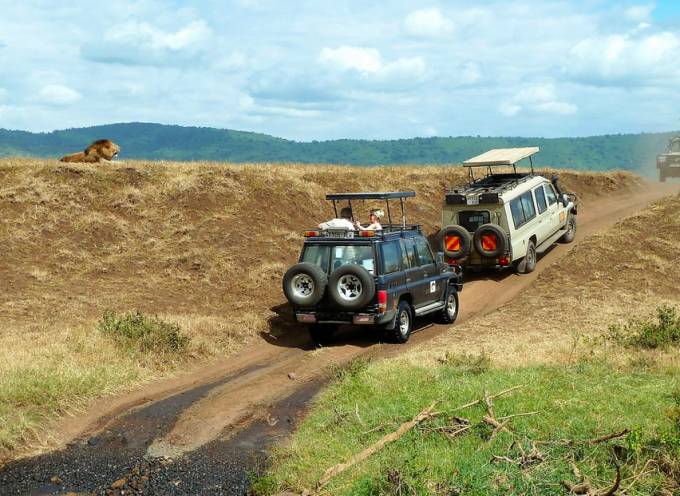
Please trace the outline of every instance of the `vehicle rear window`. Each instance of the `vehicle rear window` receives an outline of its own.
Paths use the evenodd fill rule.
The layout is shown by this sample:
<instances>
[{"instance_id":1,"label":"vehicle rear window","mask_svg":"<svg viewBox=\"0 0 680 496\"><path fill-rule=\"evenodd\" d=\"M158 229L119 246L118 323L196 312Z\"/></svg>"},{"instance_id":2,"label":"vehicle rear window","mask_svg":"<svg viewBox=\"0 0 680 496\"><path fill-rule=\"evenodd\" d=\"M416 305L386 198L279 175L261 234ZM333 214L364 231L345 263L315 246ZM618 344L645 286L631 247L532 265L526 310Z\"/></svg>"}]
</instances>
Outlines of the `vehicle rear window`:
<instances>
[{"instance_id":1,"label":"vehicle rear window","mask_svg":"<svg viewBox=\"0 0 680 496\"><path fill-rule=\"evenodd\" d=\"M487 211L474 211L463 211L459 212L458 216L459 224L471 233L473 233L482 225L490 222L490 213Z\"/></svg>"},{"instance_id":2,"label":"vehicle rear window","mask_svg":"<svg viewBox=\"0 0 680 496\"><path fill-rule=\"evenodd\" d=\"M325 272L330 273L342 265L349 264L355 264L360 265L366 269L369 273L374 273L374 259L372 246L368 245L307 245L304 250L302 261L312 263L322 268Z\"/></svg>"},{"instance_id":3,"label":"vehicle rear window","mask_svg":"<svg viewBox=\"0 0 680 496\"><path fill-rule=\"evenodd\" d=\"M539 214L540 214L546 211L547 207L546 199L543 187L541 186L534 190L536 202Z\"/></svg>"},{"instance_id":4,"label":"vehicle rear window","mask_svg":"<svg viewBox=\"0 0 680 496\"><path fill-rule=\"evenodd\" d=\"M430 264L434 263L434 259L431 250L427 241L423 238L416 238L415 241L416 250L420 264L421 266Z\"/></svg>"},{"instance_id":5,"label":"vehicle rear window","mask_svg":"<svg viewBox=\"0 0 680 496\"><path fill-rule=\"evenodd\" d=\"M387 242L379 244L381 253L382 267L382 274L389 274L401 270L401 251L397 240L392 242Z\"/></svg>"}]
</instances>

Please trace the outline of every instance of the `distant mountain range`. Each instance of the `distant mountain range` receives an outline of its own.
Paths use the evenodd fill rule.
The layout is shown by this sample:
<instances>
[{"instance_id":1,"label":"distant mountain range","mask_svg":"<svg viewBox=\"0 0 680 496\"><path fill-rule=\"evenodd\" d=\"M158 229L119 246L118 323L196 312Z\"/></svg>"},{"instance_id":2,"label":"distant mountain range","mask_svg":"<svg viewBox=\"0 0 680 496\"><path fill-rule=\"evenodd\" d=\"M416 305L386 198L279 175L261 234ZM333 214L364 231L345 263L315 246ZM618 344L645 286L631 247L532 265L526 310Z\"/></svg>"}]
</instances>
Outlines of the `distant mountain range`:
<instances>
[{"instance_id":1,"label":"distant mountain range","mask_svg":"<svg viewBox=\"0 0 680 496\"><path fill-rule=\"evenodd\" d=\"M122 147L121 158L185 161L200 160L239 162L281 162L351 164L368 166L382 164L428 164L459 163L470 157L492 148L527 146L539 146L541 150L534 164L579 169L598 170L621 169L643 171L652 168L657 154L664 150L669 138L679 133L659 133L625 134L569 138L475 137L442 137L389 140L366 140L346 139L326 141L298 142L256 133L203 127L189 127L148 123L121 123L115 124L38 133L0 129L0 157L15 156L56 157L80 150L96 139L109 138Z\"/></svg>"}]
</instances>

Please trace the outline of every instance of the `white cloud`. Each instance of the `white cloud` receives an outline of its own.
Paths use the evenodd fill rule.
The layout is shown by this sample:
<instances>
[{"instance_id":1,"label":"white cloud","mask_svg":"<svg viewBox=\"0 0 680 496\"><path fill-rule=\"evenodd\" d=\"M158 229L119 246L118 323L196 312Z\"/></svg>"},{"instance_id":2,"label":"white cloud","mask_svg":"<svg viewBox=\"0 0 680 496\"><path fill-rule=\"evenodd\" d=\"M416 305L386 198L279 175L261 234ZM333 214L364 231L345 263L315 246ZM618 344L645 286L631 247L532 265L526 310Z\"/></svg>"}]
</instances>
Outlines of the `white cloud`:
<instances>
[{"instance_id":1,"label":"white cloud","mask_svg":"<svg viewBox=\"0 0 680 496\"><path fill-rule=\"evenodd\" d=\"M550 83L529 86L518 91L510 101L503 102L499 105L498 110L501 114L508 116L515 116L524 110L535 113L566 115L577 113L578 109L576 105L559 99L554 85Z\"/></svg>"},{"instance_id":2,"label":"white cloud","mask_svg":"<svg viewBox=\"0 0 680 496\"><path fill-rule=\"evenodd\" d=\"M361 73L366 74L375 73L382 69L383 65L380 52L374 48L368 48L349 46L341 46L337 48L323 48L320 55L320 60L325 63L343 70L355 70Z\"/></svg>"},{"instance_id":3,"label":"white cloud","mask_svg":"<svg viewBox=\"0 0 680 496\"><path fill-rule=\"evenodd\" d=\"M634 5L629 7L625 9L624 14L625 18L631 21L640 23L648 21L650 18L652 13L655 9L655 4L646 4L644 5Z\"/></svg>"},{"instance_id":4,"label":"white cloud","mask_svg":"<svg viewBox=\"0 0 680 496\"><path fill-rule=\"evenodd\" d=\"M680 67L677 63L677 55L680 51L680 37L671 31L658 33L637 35L633 33L612 35L604 37L589 38L579 42L571 50L563 72L579 80L596 84L635 85L653 84L662 81L671 83L680 81Z\"/></svg>"},{"instance_id":5,"label":"white cloud","mask_svg":"<svg viewBox=\"0 0 680 496\"><path fill-rule=\"evenodd\" d=\"M425 73L428 67L425 61L421 56L409 57L401 57L389 62L384 62L381 53L375 48L371 48L347 46L342 46L335 48L323 48L318 59L326 65L341 71L355 71L367 78L371 77L376 81L397 80L403 78L409 78L420 79Z\"/></svg>"},{"instance_id":6,"label":"white cloud","mask_svg":"<svg viewBox=\"0 0 680 496\"><path fill-rule=\"evenodd\" d=\"M439 8L423 8L410 13L404 20L404 27L408 33L416 36L435 37L450 34L453 30L453 22L442 14Z\"/></svg>"},{"instance_id":7,"label":"white cloud","mask_svg":"<svg viewBox=\"0 0 680 496\"><path fill-rule=\"evenodd\" d=\"M195 20L176 30L164 30L145 21L128 21L110 28L105 33L102 39L89 44L85 44L81 50L83 57L96 62L129 64L136 65L162 65L178 63L195 62L197 54L208 48L212 33L206 22L202 20Z\"/></svg>"},{"instance_id":8,"label":"white cloud","mask_svg":"<svg viewBox=\"0 0 680 496\"><path fill-rule=\"evenodd\" d=\"M67 86L59 84L50 84L42 87L38 94L38 100L49 105L68 105L81 99L81 94L77 91Z\"/></svg>"}]
</instances>

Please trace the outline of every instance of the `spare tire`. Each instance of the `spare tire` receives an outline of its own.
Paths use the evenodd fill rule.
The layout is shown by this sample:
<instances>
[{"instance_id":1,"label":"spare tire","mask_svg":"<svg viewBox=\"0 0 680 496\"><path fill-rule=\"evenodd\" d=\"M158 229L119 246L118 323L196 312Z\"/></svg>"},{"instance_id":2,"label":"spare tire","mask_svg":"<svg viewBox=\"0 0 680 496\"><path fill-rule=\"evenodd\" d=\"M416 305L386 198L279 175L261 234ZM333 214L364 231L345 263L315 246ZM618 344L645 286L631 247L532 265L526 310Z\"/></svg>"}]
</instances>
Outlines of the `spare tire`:
<instances>
[{"instance_id":1,"label":"spare tire","mask_svg":"<svg viewBox=\"0 0 680 496\"><path fill-rule=\"evenodd\" d=\"M326 273L317 265L307 262L302 262L291 267L285 274L283 278L283 292L290 303L300 306L312 306L319 302L323 296L328 279Z\"/></svg>"},{"instance_id":2,"label":"spare tire","mask_svg":"<svg viewBox=\"0 0 680 496\"><path fill-rule=\"evenodd\" d=\"M505 232L496 224L489 223L481 226L475 231L473 240L476 251L481 255L487 257L496 257L506 252L507 245Z\"/></svg>"},{"instance_id":3,"label":"spare tire","mask_svg":"<svg viewBox=\"0 0 680 496\"><path fill-rule=\"evenodd\" d=\"M328 285L330 296L335 303L342 308L348 310L357 310L367 305L371 300L375 293L375 284L373 276L362 266L354 264L347 264L339 267L331 274Z\"/></svg>"},{"instance_id":4,"label":"spare tire","mask_svg":"<svg viewBox=\"0 0 680 496\"><path fill-rule=\"evenodd\" d=\"M451 225L443 228L439 234L440 245L442 250L447 257L457 260L469 255L471 244L471 237L467 229L459 225Z\"/></svg>"}]
</instances>

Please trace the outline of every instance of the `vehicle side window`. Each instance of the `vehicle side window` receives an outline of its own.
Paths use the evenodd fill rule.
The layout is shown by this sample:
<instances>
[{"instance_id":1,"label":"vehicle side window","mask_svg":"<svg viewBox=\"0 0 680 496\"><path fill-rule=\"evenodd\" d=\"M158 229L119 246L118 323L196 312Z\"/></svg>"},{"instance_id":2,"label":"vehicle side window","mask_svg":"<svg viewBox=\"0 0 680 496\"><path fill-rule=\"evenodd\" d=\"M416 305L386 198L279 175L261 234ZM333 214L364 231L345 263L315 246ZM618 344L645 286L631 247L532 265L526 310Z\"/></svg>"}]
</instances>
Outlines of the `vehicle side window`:
<instances>
[{"instance_id":1,"label":"vehicle side window","mask_svg":"<svg viewBox=\"0 0 680 496\"><path fill-rule=\"evenodd\" d=\"M539 214L541 214L547 210L547 205L544 190L542 186L535 189L534 192L537 206Z\"/></svg>"},{"instance_id":2,"label":"vehicle side window","mask_svg":"<svg viewBox=\"0 0 680 496\"><path fill-rule=\"evenodd\" d=\"M389 274L401 270L401 255L399 243L395 241L390 242L385 242L380 244L380 250L382 262L383 274Z\"/></svg>"},{"instance_id":3,"label":"vehicle side window","mask_svg":"<svg viewBox=\"0 0 680 496\"><path fill-rule=\"evenodd\" d=\"M544 185L548 201L548 204L551 205L555 204L557 201L557 196L554 190L552 185L548 184Z\"/></svg>"},{"instance_id":4,"label":"vehicle side window","mask_svg":"<svg viewBox=\"0 0 680 496\"><path fill-rule=\"evenodd\" d=\"M522 206L524 213L525 221L527 222L535 217L536 213L533 198L531 191L528 191L520 196Z\"/></svg>"},{"instance_id":5,"label":"vehicle side window","mask_svg":"<svg viewBox=\"0 0 680 496\"><path fill-rule=\"evenodd\" d=\"M423 265L434 264L434 258L428 243L424 238L416 238L415 242L417 254L421 266Z\"/></svg>"},{"instance_id":6,"label":"vehicle side window","mask_svg":"<svg viewBox=\"0 0 680 496\"><path fill-rule=\"evenodd\" d=\"M521 199L522 198L518 197L510 202L510 207L514 225L515 229L519 228L519 227L525 223L524 213L522 207L521 203Z\"/></svg>"},{"instance_id":7,"label":"vehicle side window","mask_svg":"<svg viewBox=\"0 0 680 496\"><path fill-rule=\"evenodd\" d=\"M417 266L414 255L414 248L412 240L408 239L400 239L401 248L402 264L403 269L406 269Z\"/></svg>"}]
</instances>

